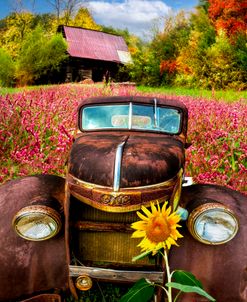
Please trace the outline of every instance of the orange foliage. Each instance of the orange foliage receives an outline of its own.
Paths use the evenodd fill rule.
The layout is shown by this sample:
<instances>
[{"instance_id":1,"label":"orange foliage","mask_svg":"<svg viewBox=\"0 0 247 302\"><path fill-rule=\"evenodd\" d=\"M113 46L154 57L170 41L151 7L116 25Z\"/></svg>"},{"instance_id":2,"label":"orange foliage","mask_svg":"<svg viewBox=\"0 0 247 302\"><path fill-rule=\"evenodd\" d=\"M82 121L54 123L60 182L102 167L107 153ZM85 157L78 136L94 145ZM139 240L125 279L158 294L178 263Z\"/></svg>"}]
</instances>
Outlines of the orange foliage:
<instances>
[{"instance_id":1,"label":"orange foliage","mask_svg":"<svg viewBox=\"0 0 247 302\"><path fill-rule=\"evenodd\" d=\"M160 73L163 74L165 72L169 72L167 73L172 74L176 72L177 68L177 64L176 60L162 60L160 64Z\"/></svg>"},{"instance_id":2,"label":"orange foliage","mask_svg":"<svg viewBox=\"0 0 247 302\"><path fill-rule=\"evenodd\" d=\"M213 22L217 30L222 29L226 31L229 36L238 32L243 32L247 30L247 0L209 0L209 16Z\"/></svg>"},{"instance_id":3,"label":"orange foliage","mask_svg":"<svg viewBox=\"0 0 247 302\"><path fill-rule=\"evenodd\" d=\"M129 46L128 48L130 53L132 54L130 55L133 55L137 53L138 52L138 48L133 46Z\"/></svg>"}]
</instances>

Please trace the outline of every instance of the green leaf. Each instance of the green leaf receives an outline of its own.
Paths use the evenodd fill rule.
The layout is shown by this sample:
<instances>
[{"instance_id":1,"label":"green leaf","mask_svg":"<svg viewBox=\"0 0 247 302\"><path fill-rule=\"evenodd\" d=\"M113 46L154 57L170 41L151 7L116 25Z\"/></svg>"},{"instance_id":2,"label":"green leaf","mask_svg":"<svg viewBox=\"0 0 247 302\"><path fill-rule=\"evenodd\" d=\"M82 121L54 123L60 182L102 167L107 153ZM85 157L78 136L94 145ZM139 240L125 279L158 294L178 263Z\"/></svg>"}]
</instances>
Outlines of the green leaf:
<instances>
[{"instance_id":1,"label":"green leaf","mask_svg":"<svg viewBox=\"0 0 247 302\"><path fill-rule=\"evenodd\" d=\"M192 273L181 270L175 270L172 275L172 278L177 282L175 283L179 283L183 285L194 286L198 287L202 289L203 289L203 287L201 283Z\"/></svg>"},{"instance_id":2,"label":"green leaf","mask_svg":"<svg viewBox=\"0 0 247 302\"><path fill-rule=\"evenodd\" d=\"M124 296L123 295L119 301L120 302L147 302L151 299L154 294L154 284L152 283L147 282L146 279L143 278L141 279L135 283L133 287L129 289L129 290Z\"/></svg>"},{"instance_id":3,"label":"green leaf","mask_svg":"<svg viewBox=\"0 0 247 302\"><path fill-rule=\"evenodd\" d=\"M167 285L165 286L177 289L183 292L188 292L186 293L194 292L200 295L205 297L206 298L210 301L217 301L205 291L201 288L196 286L183 285L178 283L172 282L170 282L165 284Z\"/></svg>"}]
</instances>

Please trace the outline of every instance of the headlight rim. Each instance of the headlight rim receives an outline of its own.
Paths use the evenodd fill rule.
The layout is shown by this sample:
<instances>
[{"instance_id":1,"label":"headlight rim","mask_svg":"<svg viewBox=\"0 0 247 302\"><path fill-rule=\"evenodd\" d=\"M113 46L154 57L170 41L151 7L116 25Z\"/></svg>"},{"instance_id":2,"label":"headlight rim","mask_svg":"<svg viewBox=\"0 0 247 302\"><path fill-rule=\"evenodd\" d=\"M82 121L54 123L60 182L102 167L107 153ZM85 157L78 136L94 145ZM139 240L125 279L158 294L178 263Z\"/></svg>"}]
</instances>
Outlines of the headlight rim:
<instances>
[{"instance_id":1,"label":"headlight rim","mask_svg":"<svg viewBox=\"0 0 247 302\"><path fill-rule=\"evenodd\" d=\"M62 227L62 219L60 214L56 210L49 206L43 205L31 205L22 208L15 214L12 220L12 226L18 236L28 241L34 241L36 242L45 241L54 237L58 234ZM18 230L18 222L22 219L31 215L32 214L40 214L48 216L54 221L56 225L56 229L47 236L42 238L31 238L24 235Z\"/></svg>"},{"instance_id":2,"label":"headlight rim","mask_svg":"<svg viewBox=\"0 0 247 302\"><path fill-rule=\"evenodd\" d=\"M232 240L237 234L239 230L239 220L237 216L235 214L233 210L232 210L227 206L217 201L208 200L208 201L195 207L190 213L187 222L187 226L191 235L198 241L207 245L213 245L215 246L224 244ZM214 209L216 209L228 214L230 216L234 219L235 223L235 229L232 235L232 236L225 240L223 240L219 242L215 242L203 239L197 232L195 229L195 225L196 221L202 214Z\"/></svg>"}]
</instances>

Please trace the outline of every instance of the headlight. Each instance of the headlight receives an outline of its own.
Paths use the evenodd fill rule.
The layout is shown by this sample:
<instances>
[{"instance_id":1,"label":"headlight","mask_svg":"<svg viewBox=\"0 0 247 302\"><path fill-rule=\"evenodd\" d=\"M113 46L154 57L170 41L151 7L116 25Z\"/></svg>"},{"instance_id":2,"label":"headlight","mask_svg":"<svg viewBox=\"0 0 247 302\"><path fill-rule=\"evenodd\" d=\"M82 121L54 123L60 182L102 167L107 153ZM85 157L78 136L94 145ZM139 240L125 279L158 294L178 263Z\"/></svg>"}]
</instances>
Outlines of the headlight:
<instances>
[{"instance_id":1,"label":"headlight","mask_svg":"<svg viewBox=\"0 0 247 302\"><path fill-rule=\"evenodd\" d=\"M79 276L76 280L75 284L78 289L82 291L86 291L90 289L92 287L93 283L91 278L87 275L83 275Z\"/></svg>"},{"instance_id":2,"label":"headlight","mask_svg":"<svg viewBox=\"0 0 247 302\"><path fill-rule=\"evenodd\" d=\"M206 244L218 245L223 244L233 239L236 234L238 230L238 221L233 212L227 207L222 204L214 202L216 203L206 203L195 208L190 214L188 220L188 228L193 237L199 241Z\"/></svg>"},{"instance_id":3,"label":"headlight","mask_svg":"<svg viewBox=\"0 0 247 302\"><path fill-rule=\"evenodd\" d=\"M15 216L13 220L13 226L17 234L21 237L27 240L36 241L40 241L48 239L54 237L59 231L61 227L61 218L58 212L51 208L46 206L35 205L33 206L29 206L21 209Z\"/></svg>"}]
</instances>

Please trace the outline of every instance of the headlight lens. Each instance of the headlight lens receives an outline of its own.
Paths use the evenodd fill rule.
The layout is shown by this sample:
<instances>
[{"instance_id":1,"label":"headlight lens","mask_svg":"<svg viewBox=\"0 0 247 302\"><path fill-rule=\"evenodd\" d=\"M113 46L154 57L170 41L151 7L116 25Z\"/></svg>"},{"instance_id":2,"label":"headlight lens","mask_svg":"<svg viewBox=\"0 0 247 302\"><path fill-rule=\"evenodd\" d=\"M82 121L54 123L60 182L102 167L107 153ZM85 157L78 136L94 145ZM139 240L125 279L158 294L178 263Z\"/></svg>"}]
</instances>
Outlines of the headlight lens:
<instances>
[{"instance_id":1,"label":"headlight lens","mask_svg":"<svg viewBox=\"0 0 247 302\"><path fill-rule=\"evenodd\" d=\"M60 229L62 224L61 222L61 218L58 212L51 208L46 206L35 205L33 206L26 207L20 210L15 216L13 220L13 226L17 234L21 237L27 240L35 241L39 241L46 240L53 237L58 233Z\"/></svg>"},{"instance_id":2,"label":"headlight lens","mask_svg":"<svg viewBox=\"0 0 247 302\"><path fill-rule=\"evenodd\" d=\"M189 216L188 221L188 227L190 232L194 238L203 243L207 244L218 245L223 244L233 239L236 234L238 230L238 221L233 212L227 207L219 203L207 203L202 205L201 205L194 209Z\"/></svg>"}]
</instances>

